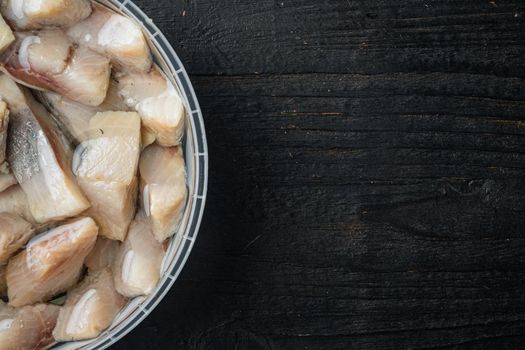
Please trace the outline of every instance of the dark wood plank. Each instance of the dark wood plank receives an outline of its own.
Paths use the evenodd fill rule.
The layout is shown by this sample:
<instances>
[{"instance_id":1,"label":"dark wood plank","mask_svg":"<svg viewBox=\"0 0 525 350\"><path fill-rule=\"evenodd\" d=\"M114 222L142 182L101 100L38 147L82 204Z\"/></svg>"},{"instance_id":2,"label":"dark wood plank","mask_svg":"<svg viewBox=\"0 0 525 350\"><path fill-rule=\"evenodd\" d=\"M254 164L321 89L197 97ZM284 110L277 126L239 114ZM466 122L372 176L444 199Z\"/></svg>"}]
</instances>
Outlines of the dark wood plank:
<instances>
[{"instance_id":1,"label":"dark wood plank","mask_svg":"<svg viewBox=\"0 0 525 350\"><path fill-rule=\"evenodd\" d=\"M159 0L137 2L168 36L190 72L204 111L210 147L211 168L208 206L200 235L186 268L165 301L130 335L116 345L114 349L312 349L521 348L525 338L525 40L525 4L521 1L389 1L237 0Z\"/></svg>"},{"instance_id":2,"label":"dark wood plank","mask_svg":"<svg viewBox=\"0 0 525 350\"><path fill-rule=\"evenodd\" d=\"M170 37L176 49L194 74L228 74L329 72L336 73L363 73L368 74L423 71L452 72L479 72L507 76L524 75L523 48L523 19L525 8L521 1L492 1L479 0L468 2L459 0L429 1L415 0L396 2L385 0L341 0L331 1L293 0L264 0L256 1L238 0L190 1L176 0L172 1L159 1L150 6L146 1L138 1Z\"/></svg>"}]
</instances>

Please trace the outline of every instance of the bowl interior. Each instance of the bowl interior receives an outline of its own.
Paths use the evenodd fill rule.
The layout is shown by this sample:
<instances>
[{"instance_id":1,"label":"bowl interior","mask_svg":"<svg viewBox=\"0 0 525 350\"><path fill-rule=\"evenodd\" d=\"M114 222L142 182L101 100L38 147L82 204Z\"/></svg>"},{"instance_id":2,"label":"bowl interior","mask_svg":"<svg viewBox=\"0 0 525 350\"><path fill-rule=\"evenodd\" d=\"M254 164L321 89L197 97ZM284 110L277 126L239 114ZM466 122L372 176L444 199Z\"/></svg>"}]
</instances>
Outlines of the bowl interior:
<instances>
[{"instance_id":1,"label":"bowl interior","mask_svg":"<svg viewBox=\"0 0 525 350\"><path fill-rule=\"evenodd\" d=\"M170 241L162 268L162 276L157 287L149 297L139 297L131 300L115 319L111 327L95 339L86 341L55 344L49 348L56 350L89 349L105 349L127 334L135 327L154 309L167 293L179 275L189 255L195 241L202 218L207 192L208 168L208 156L205 130L201 111L191 83L185 70L180 60L165 37L149 18L132 2L128 0L95 0L96 2L133 19L140 24L149 40L152 53L155 62L178 90L186 107L186 130L183 144L187 170L188 199L180 227Z\"/></svg>"}]
</instances>

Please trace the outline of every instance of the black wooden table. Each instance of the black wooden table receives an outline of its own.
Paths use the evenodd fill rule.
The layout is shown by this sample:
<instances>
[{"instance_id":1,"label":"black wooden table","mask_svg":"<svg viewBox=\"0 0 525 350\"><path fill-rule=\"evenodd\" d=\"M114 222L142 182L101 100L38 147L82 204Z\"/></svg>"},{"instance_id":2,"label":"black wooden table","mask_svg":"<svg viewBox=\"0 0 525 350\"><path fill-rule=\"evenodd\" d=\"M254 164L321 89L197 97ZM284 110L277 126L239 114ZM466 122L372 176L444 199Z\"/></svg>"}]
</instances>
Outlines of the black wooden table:
<instances>
[{"instance_id":1,"label":"black wooden table","mask_svg":"<svg viewBox=\"0 0 525 350\"><path fill-rule=\"evenodd\" d=\"M466 349L525 349L525 1L405 0L139 0L139 4L168 36L190 73L203 109L209 138L211 168L208 205L199 238L182 276L157 310L114 349L378 349L453 348Z\"/></svg>"}]
</instances>

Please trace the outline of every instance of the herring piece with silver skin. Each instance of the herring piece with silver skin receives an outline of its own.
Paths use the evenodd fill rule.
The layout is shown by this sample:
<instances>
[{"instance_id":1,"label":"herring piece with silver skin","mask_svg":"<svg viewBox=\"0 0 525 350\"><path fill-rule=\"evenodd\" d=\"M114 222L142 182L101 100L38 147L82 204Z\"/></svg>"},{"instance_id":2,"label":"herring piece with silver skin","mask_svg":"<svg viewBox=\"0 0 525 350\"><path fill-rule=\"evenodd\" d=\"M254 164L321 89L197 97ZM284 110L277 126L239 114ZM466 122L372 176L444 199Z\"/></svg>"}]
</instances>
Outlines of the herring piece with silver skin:
<instances>
[{"instance_id":1,"label":"herring piece with silver skin","mask_svg":"<svg viewBox=\"0 0 525 350\"><path fill-rule=\"evenodd\" d=\"M37 99L47 108L63 127L67 129L77 144L83 142L88 138L89 122L93 116L100 112L115 111L130 111L131 109L126 106L118 93L117 83L111 79L106 98L103 103L97 106L90 106L77 102L59 94L52 92L40 92L36 93Z\"/></svg>"},{"instance_id":2,"label":"herring piece with silver skin","mask_svg":"<svg viewBox=\"0 0 525 350\"><path fill-rule=\"evenodd\" d=\"M143 127L155 136L157 143L166 147L176 146L180 144L184 133L185 119L185 109L183 101L173 85L156 66L148 73L126 73L117 75L119 93L126 104L138 112L142 120Z\"/></svg>"},{"instance_id":3,"label":"herring piece with silver skin","mask_svg":"<svg viewBox=\"0 0 525 350\"><path fill-rule=\"evenodd\" d=\"M86 217L58 227L35 237L29 242L24 250L10 260L7 269L7 281L9 302L11 306L18 307L51 300L51 298L69 289L77 283L81 275L85 259L95 245L98 233L98 227L92 219Z\"/></svg>"},{"instance_id":4,"label":"herring piece with silver skin","mask_svg":"<svg viewBox=\"0 0 525 350\"><path fill-rule=\"evenodd\" d=\"M162 262L165 252L162 244L157 241L154 237L149 224L139 214L135 220L131 224L128 236L119 249L113 266L115 285L119 293L128 297L134 297L144 295L148 295L153 292L160 278L160 271Z\"/></svg>"},{"instance_id":5,"label":"herring piece with silver skin","mask_svg":"<svg viewBox=\"0 0 525 350\"><path fill-rule=\"evenodd\" d=\"M58 128L53 124L48 112L41 105L36 102L29 92L19 86L6 75L0 75L0 97L7 102L12 114L8 135L8 146L7 157L13 173L27 197L32 215L39 224L60 220L75 216L86 210L90 205L76 182L71 170L72 151Z\"/></svg>"},{"instance_id":6,"label":"herring piece with silver skin","mask_svg":"<svg viewBox=\"0 0 525 350\"><path fill-rule=\"evenodd\" d=\"M140 26L131 19L110 11L101 5L93 4L93 12L89 17L68 29L67 33L77 44L85 46L95 51L108 57L116 69L120 71L133 72L148 72L152 65L152 60L150 50L146 39Z\"/></svg>"},{"instance_id":7,"label":"herring piece with silver skin","mask_svg":"<svg viewBox=\"0 0 525 350\"><path fill-rule=\"evenodd\" d=\"M142 153L139 165L140 182L141 205L147 220L151 226L153 234L159 242L163 242L174 234L180 224L184 209L187 197L186 174L186 169L181 147L176 147L166 148L155 144L146 148Z\"/></svg>"},{"instance_id":8,"label":"herring piece with silver skin","mask_svg":"<svg viewBox=\"0 0 525 350\"><path fill-rule=\"evenodd\" d=\"M99 113L90 120L89 138L78 146L75 152L73 164L73 170L80 186L92 205L91 209L87 212L99 225L101 235L110 239L123 241L126 237L129 225L135 215L138 190L137 172L141 146L141 127L140 118L136 112L106 112Z\"/></svg>"},{"instance_id":9,"label":"herring piece with silver skin","mask_svg":"<svg viewBox=\"0 0 525 350\"><path fill-rule=\"evenodd\" d=\"M89 273L85 280L73 289L69 291L65 304L60 311L56 327L53 332L54 338L58 341L73 341L84 340L94 338L101 334L101 332L108 328L117 314L126 303L127 299L119 294L115 289L113 278L111 271L108 268Z\"/></svg>"},{"instance_id":10,"label":"herring piece with silver skin","mask_svg":"<svg viewBox=\"0 0 525 350\"><path fill-rule=\"evenodd\" d=\"M16 40L14 44L0 56L1 69L18 82L31 88L56 92L73 100L91 106L97 106L103 103L106 98L110 83L111 66L108 58L85 47L75 45L62 29L45 29L38 32L15 32Z\"/></svg>"}]
</instances>

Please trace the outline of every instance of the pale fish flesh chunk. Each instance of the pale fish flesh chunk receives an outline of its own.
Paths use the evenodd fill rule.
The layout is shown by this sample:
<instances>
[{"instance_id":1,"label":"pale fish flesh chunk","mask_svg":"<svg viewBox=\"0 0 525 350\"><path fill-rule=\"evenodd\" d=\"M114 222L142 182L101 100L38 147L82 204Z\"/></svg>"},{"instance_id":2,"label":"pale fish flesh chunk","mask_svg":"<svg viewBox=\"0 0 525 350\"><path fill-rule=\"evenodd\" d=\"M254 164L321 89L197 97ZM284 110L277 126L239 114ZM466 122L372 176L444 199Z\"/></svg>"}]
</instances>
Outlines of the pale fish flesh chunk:
<instances>
[{"instance_id":1,"label":"pale fish flesh chunk","mask_svg":"<svg viewBox=\"0 0 525 350\"><path fill-rule=\"evenodd\" d=\"M32 237L34 233L34 230L31 224L20 217L9 213L0 213L0 265L6 264L11 256L19 251Z\"/></svg>"},{"instance_id":2,"label":"pale fish flesh chunk","mask_svg":"<svg viewBox=\"0 0 525 350\"><path fill-rule=\"evenodd\" d=\"M160 279L161 267L165 253L163 245L156 240L152 233L150 225L141 218L140 213L135 220L131 224L128 236L119 249L113 268L115 281L115 285L119 293L128 297L133 297L151 294L157 285Z\"/></svg>"},{"instance_id":3,"label":"pale fish flesh chunk","mask_svg":"<svg viewBox=\"0 0 525 350\"><path fill-rule=\"evenodd\" d=\"M0 193L13 186L17 184L17 181L12 172L10 172L6 174L0 172Z\"/></svg>"},{"instance_id":4,"label":"pale fish flesh chunk","mask_svg":"<svg viewBox=\"0 0 525 350\"><path fill-rule=\"evenodd\" d=\"M43 304L39 304L32 306L28 306L18 309L13 308L0 301L0 349L5 350L36 350L43 349L55 342L52 333L56 325L57 319L59 315L60 307L55 305Z\"/></svg>"},{"instance_id":5,"label":"pale fish flesh chunk","mask_svg":"<svg viewBox=\"0 0 525 350\"><path fill-rule=\"evenodd\" d=\"M57 27L70 26L86 18L90 15L92 10L89 0L3 0L1 7L2 13L12 25L21 30L38 29L45 27Z\"/></svg>"},{"instance_id":6,"label":"pale fish flesh chunk","mask_svg":"<svg viewBox=\"0 0 525 350\"><path fill-rule=\"evenodd\" d=\"M105 112L96 114L90 121L90 138L78 146L74 156L73 167L79 184L89 200L92 206L87 214L93 217L99 226L101 235L111 239L123 241L126 236L129 225L135 214L138 185L137 172L141 146L140 118L136 112Z\"/></svg>"},{"instance_id":7,"label":"pale fish flesh chunk","mask_svg":"<svg viewBox=\"0 0 525 350\"><path fill-rule=\"evenodd\" d=\"M97 106L104 102L109 88L111 69L109 59L85 47L76 47L68 36L60 29L46 29L36 33L24 32L15 33L17 41L0 58L3 71L11 76L19 82L34 89L54 91L80 103L92 106Z\"/></svg>"},{"instance_id":8,"label":"pale fish flesh chunk","mask_svg":"<svg viewBox=\"0 0 525 350\"><path fill-rule=\"evenodd\" d=\"M11 29L2 16L0 16L0 53L7 49L15 40L15 37Z\"/></svg>"},{"instance_id":9,"label":"pale fish flesh chunk","mask_svg":"<svg viewBox=\"0 0 525 350\"><path fill-rule=\"evenodd\" d=\"M140 180L140 191L142 198L142 206L156 239L161 242L173 235L179 226L183 214L187 196L186 175L186 169L181 147L176 147L166 148L156 145L151 145L143 151L139 164Z\"/></svg>"},{"instance_id":10,"label":"pale fish flesh chunk","mask_svg":"<svg viewBox=\"0 0 525 350\"><path fill-rule=\"evenodd\" d=\"M93 249L86 259L85 264L90 271L94 271L99 270L105 268L111 268L116 256L121 243L117 241L108 239L103 237L99 237L94 248Z\"/></svg>"},{"instance_id":11,"label":"pale fish flesh chunk","mask_svg":"<svg viewBox=\"0 0 525 350\"><path fill-rule=\"evenodd\" d=\"M58 94L51 92L43 92L37 93L37 97L58 121L58 123L68 130L74 141L78 144L88 139L89 123L91 119L96 113L110 111L132 111L124 102L119 95L117 82L112 80L108 92L106 99L100 106L88 106L72 100Z\"/></svg>"},{"instance_id":12,"label":"pale fish flesh chunk","mask_svg":"<svg viewBox=\"0 0 525 350\"><path fill-rule=\"evenodd\" d=\"M143 126L155 136L158 143L163 146L167 147L179 145L181 141L184 131L185 119L185 109L184 104L179 94L173 85L156 66L150 73L139 73L121 74L118 76L119 84L119 92L126 104L138 112L142 119Z\"/></svg>"},{"instance_id":13,"label":"pale fish flesh chunk","mask_svg":"<svg viewBox=\"0 0 525 350\"><path fill-rule=\"evenodd\" d=\"M78 215L87 209L90 205L77 184L71 171L71 164L72 152L57 127L51 123L51 118L43 106L39 105L27 91L23 90L7 76L0 75L0 95L8 104L12 116L9 128L7 157L12 171L21 187L27 196L31 213L38 223L43 223L59 220Z\"/></svg>"},{"instance_id":14,"label":"pale fish flesh chunk","mask_svg":"<svg viewBox=\"0 0 525 350\"><path fill-rule=\"evenodd\" d=\"M86 46L93 50L105 55L110 58L114 66L119 70L141 72L146 72L150 70L152 63L151 55L148 43L139 25L129 18L112 12L102 6L94 4L94 8L92 14L88 18L69 28L68 33L77 44Z\"/></svg>"},{"instance_id":15,"label":"pale fish flesh chunk","mask_svg":"<svg viewBox=\"0 0 525 350\"><path fill-rule=\"evenodd\" d=\"M5 163L6 157L7 139L9 119L9 111L7 105L4 101L0 101L0 176L3 175L8 174L8 166L6 162Z\"/></svg>"},{"instance_id":16,"label":"pale fish flesh chunk","mask_svg":"<svg viewBox=\"0 0 525 350\"><path fill-rule=\"evenodd\" d=\"M11 259L8 264L7 275L8 294L10 305L17 307L50 300L54 296L65 291L77 283L80 277L85 259L95 245L98 232L98 227L91 218L80 218L73 222L58 227L35 237L28 243L26 249Z\"/></svg>"},{"instance_id":17,"label":"pale fish flesh chunk","mask_svg":"<svg viewBox=\"0 0 525 350\"><path fill-rule=\"evenodd\" d=\"M32 224L37 223L31 212L26 194L25 194L20 186L16 185L9 188L5 190L0 193L0 212L4 212L20 216Z\"/></svg>"},{"instance_id":18,"label":"pale fish flesh chunk","mask_svg":"<svg viewBox=\"0 0 525 350\"><path fill-rule=\"evenodd\" d=\"M100 235L113 240L123 241L127 234L127 230L135 212L138 192L138 180L135 178L128 184L117 182L95 181L79 179L79 183L92 204L92 207L86 213L94 218L100 227Z\"/></svg>"},{"instance_id":19,"label":"pale fish flesh chunk","mask_svg":"<svg viewBox=\"0 0 525 350\"><path fill-rule=\"evenodd\" d=\"M116 291L114 286L113 277L109 269L105 269L90 273L82 283L69 292L65 303L60 311L56 327L53 332L54 338L58 341L73 341L84 340L94 338L101 334L101 332L108 328L117 314L126 304L127 300Z\"/></svg>"}]
</instances>

